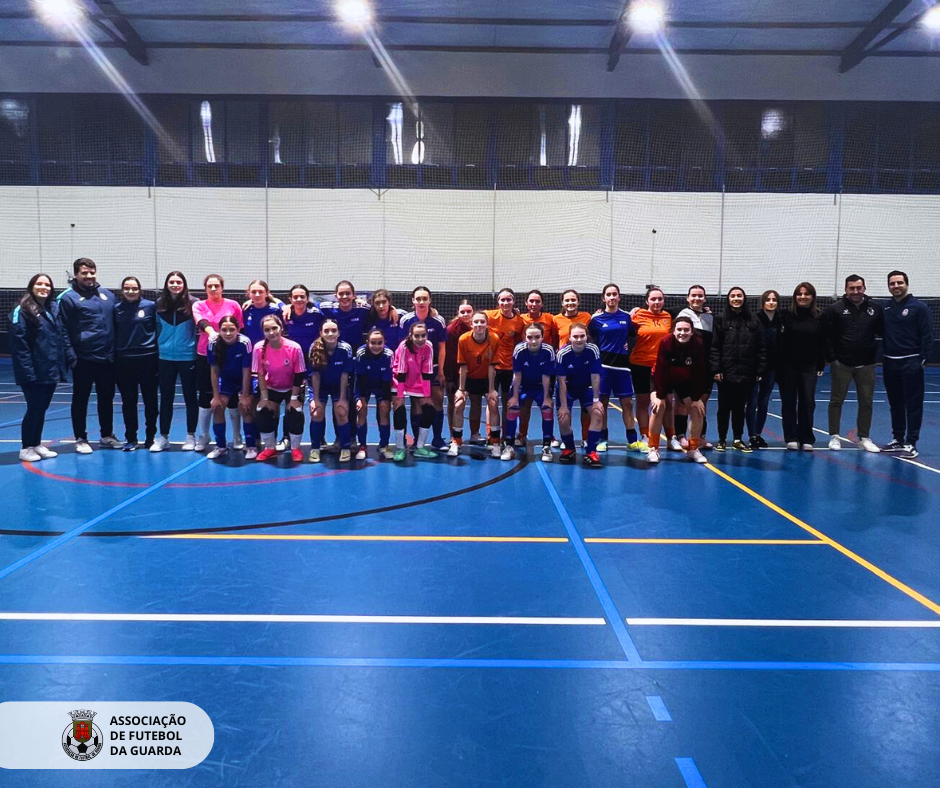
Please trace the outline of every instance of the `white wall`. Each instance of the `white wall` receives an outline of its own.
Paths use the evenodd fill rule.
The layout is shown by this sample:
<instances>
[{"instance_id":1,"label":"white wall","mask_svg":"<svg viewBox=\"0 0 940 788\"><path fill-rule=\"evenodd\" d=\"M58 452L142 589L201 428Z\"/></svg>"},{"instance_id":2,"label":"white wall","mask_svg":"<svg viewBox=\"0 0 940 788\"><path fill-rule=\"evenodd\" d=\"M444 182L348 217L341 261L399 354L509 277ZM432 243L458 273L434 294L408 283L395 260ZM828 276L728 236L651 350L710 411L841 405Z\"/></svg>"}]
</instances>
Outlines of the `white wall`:
<instances>
[{"instance_id":1,"label":"white wall","mask_svg":"<svg viewBox=\"0 0 940 788\"><path fill-rule=\"evenodd\" d=\"M940 196L825 195L524 191L391 190L378 194L369 190L58 187L0 187L0 287L20 287L39 269L48 272L61 284L73 258L87 255L98 262L103 283L115 286L124 275L135 274L149 287L160 285L168 271L179 268L195 283L212 270L222 273L233 291L261 275L279 290L301 281L317 291L328 291L342 277L369 288L409 289L418 282L441 291L484 291L500 287L597 290L608 281L617 281L625 292L641 292L650 281L677 293L696 281L715 294L735 284L754 294L770 286L789 293L800 280L813 281L822 295L840 292L845 274L856 272L868 278L871 294L886 295L885 274L894 267L908 271L916 294L940 296Z\"/></svg>"},{"instance_id":2,"label":"white wall","mask_svg":"<svg viewBox=\"0 0 940 788\"><path fill-rule=\"evenodd\" d=\"M582 55L394 52L395 62L416 96L475 96L617 98L683 98L687 97L660 54L625 54L615 72L606 72L606 54ZM369 52L150 49L151 65L142 67L122 52L110 49L105 52L135 91L146 93L196 93L335 95L382 95L398 93L383 70L375 68ZM874 101L940 101L940 58L870 58L846 74L838 74L838 57L682 55L681 60L700 93L707 99L835 100ZM0 46L0 89L10 92L114 92L114 87L81 48L29 48Z\"/></svg>"}]
</instances>

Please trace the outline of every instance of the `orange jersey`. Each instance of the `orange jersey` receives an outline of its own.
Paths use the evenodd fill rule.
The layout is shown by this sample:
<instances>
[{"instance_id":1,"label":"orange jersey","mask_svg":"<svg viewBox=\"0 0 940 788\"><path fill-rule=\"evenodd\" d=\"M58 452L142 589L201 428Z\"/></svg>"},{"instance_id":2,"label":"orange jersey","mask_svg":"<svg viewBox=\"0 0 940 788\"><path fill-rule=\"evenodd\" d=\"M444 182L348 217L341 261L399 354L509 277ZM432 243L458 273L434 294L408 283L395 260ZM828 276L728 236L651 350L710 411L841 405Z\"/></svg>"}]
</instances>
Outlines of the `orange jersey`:
<instances>
[{"instance_id":1,"label":"orange jersey","mask_svg":"<svg viewBox=\"0 0 940 788\"><path fill-rule=\"evenodd\" d=\"M586 312L578 312L573 318L569 318L561 314L554 316L554 320L558 339L558 348L563 347L568 342L571 326L575 324L579 324L587 327L591 318L591 314Z\"/></svg>"},{"instance_id":2,"label":"orange jersey","mask_svg":"<svg viewBox=\"0 0 940 788\"><path fill-rule=\"evenodd\" d=\"M656 361L660 344L665 337L669 335L672 325L672 317L665 311L655 314L647 309L638 309L631 318L636 330L636 334L630 357L631 364L653 367Z\"/></svg>"},{"instance_id":3,"label":"orange jersey","mask_svg":"<svg viewBox=\"0 0 940 788\"><path fill-rule=\"evenodd\" d=\"M557 341L558 336L554 317L550 314L543 311L538 319L534 319L527 313L523 314L522 317L526 327L535 323L540 324L543 328L543 342L551 345L556 350L558 346Z\"/></svg>"},{"instance_id":4,"label":"orange jersey","mask_svg":"<svg viewBox=\"0 0 940 788\"><path fill-rule=\"evenodd\" d=\"M482 343L478 343L473 337L472 332L466 332L458 339L457 364L467 366L467 379L487 379L489 367L496 363L500 345L500 340L494 331L488 331L486 340Z\"/></svg>"},{"instance_id":5,"label":"orange jersey","mask_svg":"<svg viewBox=\"0 0 940 788\"><path fill-rule=\"evenodd\" d=\"M517 344L524 341L524 333L525 323L521 315L515 314L510 318L505 317L499 309L486 310L490 329L496 332L500 341L496 364L497 370L512 370L512 364L513 352Z\"/></svg>"}]
</instances>

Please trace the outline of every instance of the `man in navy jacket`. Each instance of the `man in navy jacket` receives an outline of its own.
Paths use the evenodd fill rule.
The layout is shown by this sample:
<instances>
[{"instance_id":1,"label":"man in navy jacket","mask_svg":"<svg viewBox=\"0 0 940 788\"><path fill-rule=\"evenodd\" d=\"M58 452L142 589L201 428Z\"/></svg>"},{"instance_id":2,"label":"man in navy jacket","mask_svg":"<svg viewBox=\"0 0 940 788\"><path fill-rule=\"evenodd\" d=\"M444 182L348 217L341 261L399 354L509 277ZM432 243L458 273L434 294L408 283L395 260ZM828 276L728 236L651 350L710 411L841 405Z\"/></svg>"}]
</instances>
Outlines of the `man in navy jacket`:
<instances>
[{"instance_id":1,"label":"man in navy jacket","mask_svg":"<svg viewBox=\"0 0 940 788\"><path fill-rule=\"evenodd\" d=\"M93 385L97 394L97 407L101 436L99 445L110 448L118 448L122 445L113 434L113 404L115 389L115 369L114 362L115 340L114 315L115 298L111 292L96 283L96 263L88 258L78 258L73 265L74 276L70 288L58 297L60 329L67 362L73 373L73 392L71 415L77 453L89 454L93 451L87 439L87 410Z\"/></svg>"},{"instance_id":2,"label":"man in navy jacket","mask_svg":"<svg viewBox=\"0 0 940 788\"><path fill-rule=\"evenodd\" d=\"M913 458L919 455L916 448L922 422L925 389L923 365L927 359L933 339L931 314L927 306L909 294L909 279L906 273L896 270L888 273L887 284L893 298L883 304L884 320L884 338L883 375L890 408L893 438L883 449L905 458Z\"/></svg>"}]
</instances>

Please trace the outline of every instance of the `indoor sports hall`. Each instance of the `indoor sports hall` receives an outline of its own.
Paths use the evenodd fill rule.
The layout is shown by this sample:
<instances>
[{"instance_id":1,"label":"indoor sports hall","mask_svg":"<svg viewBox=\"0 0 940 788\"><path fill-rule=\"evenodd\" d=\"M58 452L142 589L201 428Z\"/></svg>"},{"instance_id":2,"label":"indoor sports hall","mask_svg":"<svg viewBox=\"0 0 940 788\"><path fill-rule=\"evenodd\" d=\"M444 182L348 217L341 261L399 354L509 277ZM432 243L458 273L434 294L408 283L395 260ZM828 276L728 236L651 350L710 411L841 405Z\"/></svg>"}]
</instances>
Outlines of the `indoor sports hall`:
<instances>
[{"instance_id":1,"label":"indoor sports hall","mask_svg":"<svg viewBox=\"0 0 940 788\"><path fill-rule=\"evenodd\" d=\"M260 279L287 308L299 282L326 311L346 279L364 301L381 288L403 315L421 287L448 324L464 300L490 311L508 287L521 313L537 287L547 313L559 314L566 289L578 290L582 311L603 314L608 283L617 283L623 311L646 307L648 290L678 311L698 284L717 323L741 289L747 311L760 312L771 289L789 312L800 283L813 283L821 309L838 311L858 275L874 309L901 308L888 276L902 271L912 296L933 313L928 333L940 336L940 5L930 0L633 0L339 0L0 0L0 550L0 714L2 786L228 786L608 788L917 788L937 784L940 678L940 343L925 353L920 442L898 434L892 419L891 321L879 328L870 435L866 436L866 395L851 383L835 439L830 405L841 363L829 363L816 381L812 438L789 445L782 388L770 388L762 448L720 446L716 392L706 403L707 462L690 462L693 442L648 461L612 395L600 465L589 468L575 416L576 463L561 462L564 445L543 447L537 407L524 446L502 453L467 434L453 453L385 455L372 403L363 460L326 450L312 463L306 404L301 453L259 461L234 448L215 457L191 446L184 382L170 383L168 447L137 445L152 414L139 402L139 434L126 445L122 396L114 396L115 449L98 445L103 388L90 393L85 454L74 418L75 378L57 383L45 414L41 447L58 456L23 458L27 392L17 360L17 313L40 271L51 281L59 315L79 259L91 260L109 298L135 278L142 298L158 302L173 271L183 272L196 299L215 274L237 307ZM67 710L183 705L198 705L212 722L212 749L195 765L175 756L119 761L110 713L94 718L101 755L76 757L81 725ZM41 702L66 710L22 744ZM865 437L884 449L893 438L917 451L865 450ZM326 441L342 440L338 427L326 417ZM443 436L455 437L445 409Z\"/></svg>"}]
</instances>

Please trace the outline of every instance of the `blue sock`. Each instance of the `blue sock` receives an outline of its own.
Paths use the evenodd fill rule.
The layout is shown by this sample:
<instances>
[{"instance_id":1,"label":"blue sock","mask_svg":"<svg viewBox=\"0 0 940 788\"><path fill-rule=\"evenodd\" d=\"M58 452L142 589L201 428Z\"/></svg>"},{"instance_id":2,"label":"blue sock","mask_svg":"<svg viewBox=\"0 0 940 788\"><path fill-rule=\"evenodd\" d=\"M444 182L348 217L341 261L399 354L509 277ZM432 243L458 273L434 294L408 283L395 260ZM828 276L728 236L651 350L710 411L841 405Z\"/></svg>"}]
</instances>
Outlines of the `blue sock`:
<instances>
[{"instance_id":1,"label":"blue sock","mask_svg":"<svg viewBox=\"0 0 940 788\"><path fill-rule=\"evenodd\" d=\"M367 423L357 427L357 439L359 446L364 448L367 444L368 428Z\"/></svg>"},{"instance_id":2,"label":"blue sock","mask_svg":"<svg viewBox=\"0 0 940 788\"><path fill-rule=\"evenodd\" d=\"M595 451L598 443L605 431L588 430L588 435L586 451L589 453Z\"/></svg>"},{"instance_id":3,"label":"blue sock","mask_svg":"<svg viewBox=\"0 0 940 788\"><path fill-rule=\"evenodd\" d=\"M638 441L638 434L636 429L627 429L627 437L628 443L632 443Z\"/></svg>"},{"instance_id":4,"label":"blue sock","mask_svg":"<svg viewBox=\"0 0 940 788\"><path fill-rule=\"evenodd\" d=\"M508 445L513 443L515 439L518 423L518 417L514 419L507 418L506 422L505 437L505 443Z\"/></svg>"},{"instance_id":5,"label":"blue sock","mask_svg":"<svg viewBox=\"0 0 940 788\"><path fill-rule=\"evenodd\" d=\"M349 422L345 423L347 424L337 425L337 439L342 449L349 449L351 442L351 430Z\"/></svg>"},{"instance_id":6,"label":"blue sock","mask_svg":"<svg viewBox=\"0 0 940 788\"><path fill-rule=\"evenodd\" d=\"M224 422L222 423L213 423L213 430L216 441L216 445L221 448L225 448L227 446L226 439L226 426Z\"/></svg>"},{"instance_id":7,"label":"blue sock","mask_svg":"<svg viewBox=\"0 0 940 788\"><path fill-rule=\"evenodd\" d=\"M575 444L573 432L566 435L564 433L561 437L564 446L566 450L575 450Z\"/></svg>"},{"instance_id":8,"label":"blue sock","mask_svg":"<svg viewBox=\"0 0 940 788\"><path fill-rule=\"evenodd\" d=\"M600 431L600 442L607 442L609 439L609 429L605 428Z\"/></svg>"},{"instance_id":9,"label":"blue sock","mask_svg":"<svg viewBox=\"0 0 940 788\"><path fill-rule=\"evenodd\" d=\"M391 424L379 424L379 433L380 437L379 444L383 449L389 445L391 429Z\"/></svg>"},{"instance_id":10,"label":"blue sock","mask_svg":"<svg viewBox=\"0 0 940 788\"><path fill-rule=\"evenodd\" d=\"M245 422L243 426L245 438L246 446L251 447L256 447L257 445L258 432L255 424Z\"/></svg>"},{"instance_id":11,"label":"blue sock","mask_svg":"<svg viewBox=\"0 0 940 788\"><path fill-rule=\"evenodd\" d=\"M433 423L433 437L435 441L443 441L444 411L435 411Z\"/></svg>"},{"instance_id":12,"label":"blue sock","mask_svg":"<svg viewBox=\"0 0 940 788\"><path fill-rule=\"evenodd\" d=\"M554 421L552 417L548 419L542 419L542 432L543 444L547 443L551 443L553 436L553 431Z\"/></svg>"},{"instance_id":13,"label":"blue sock","mask_svg":"<svg viewBox=\"0 0 940 788\"><path fill-rule=\"evenodd\" d=\"M311 421L309 429L310 433L312 448L315 449L320 449L324 441L325 436L326 424L325 420L319 422Z\"/></svg>"}]
</instances>

